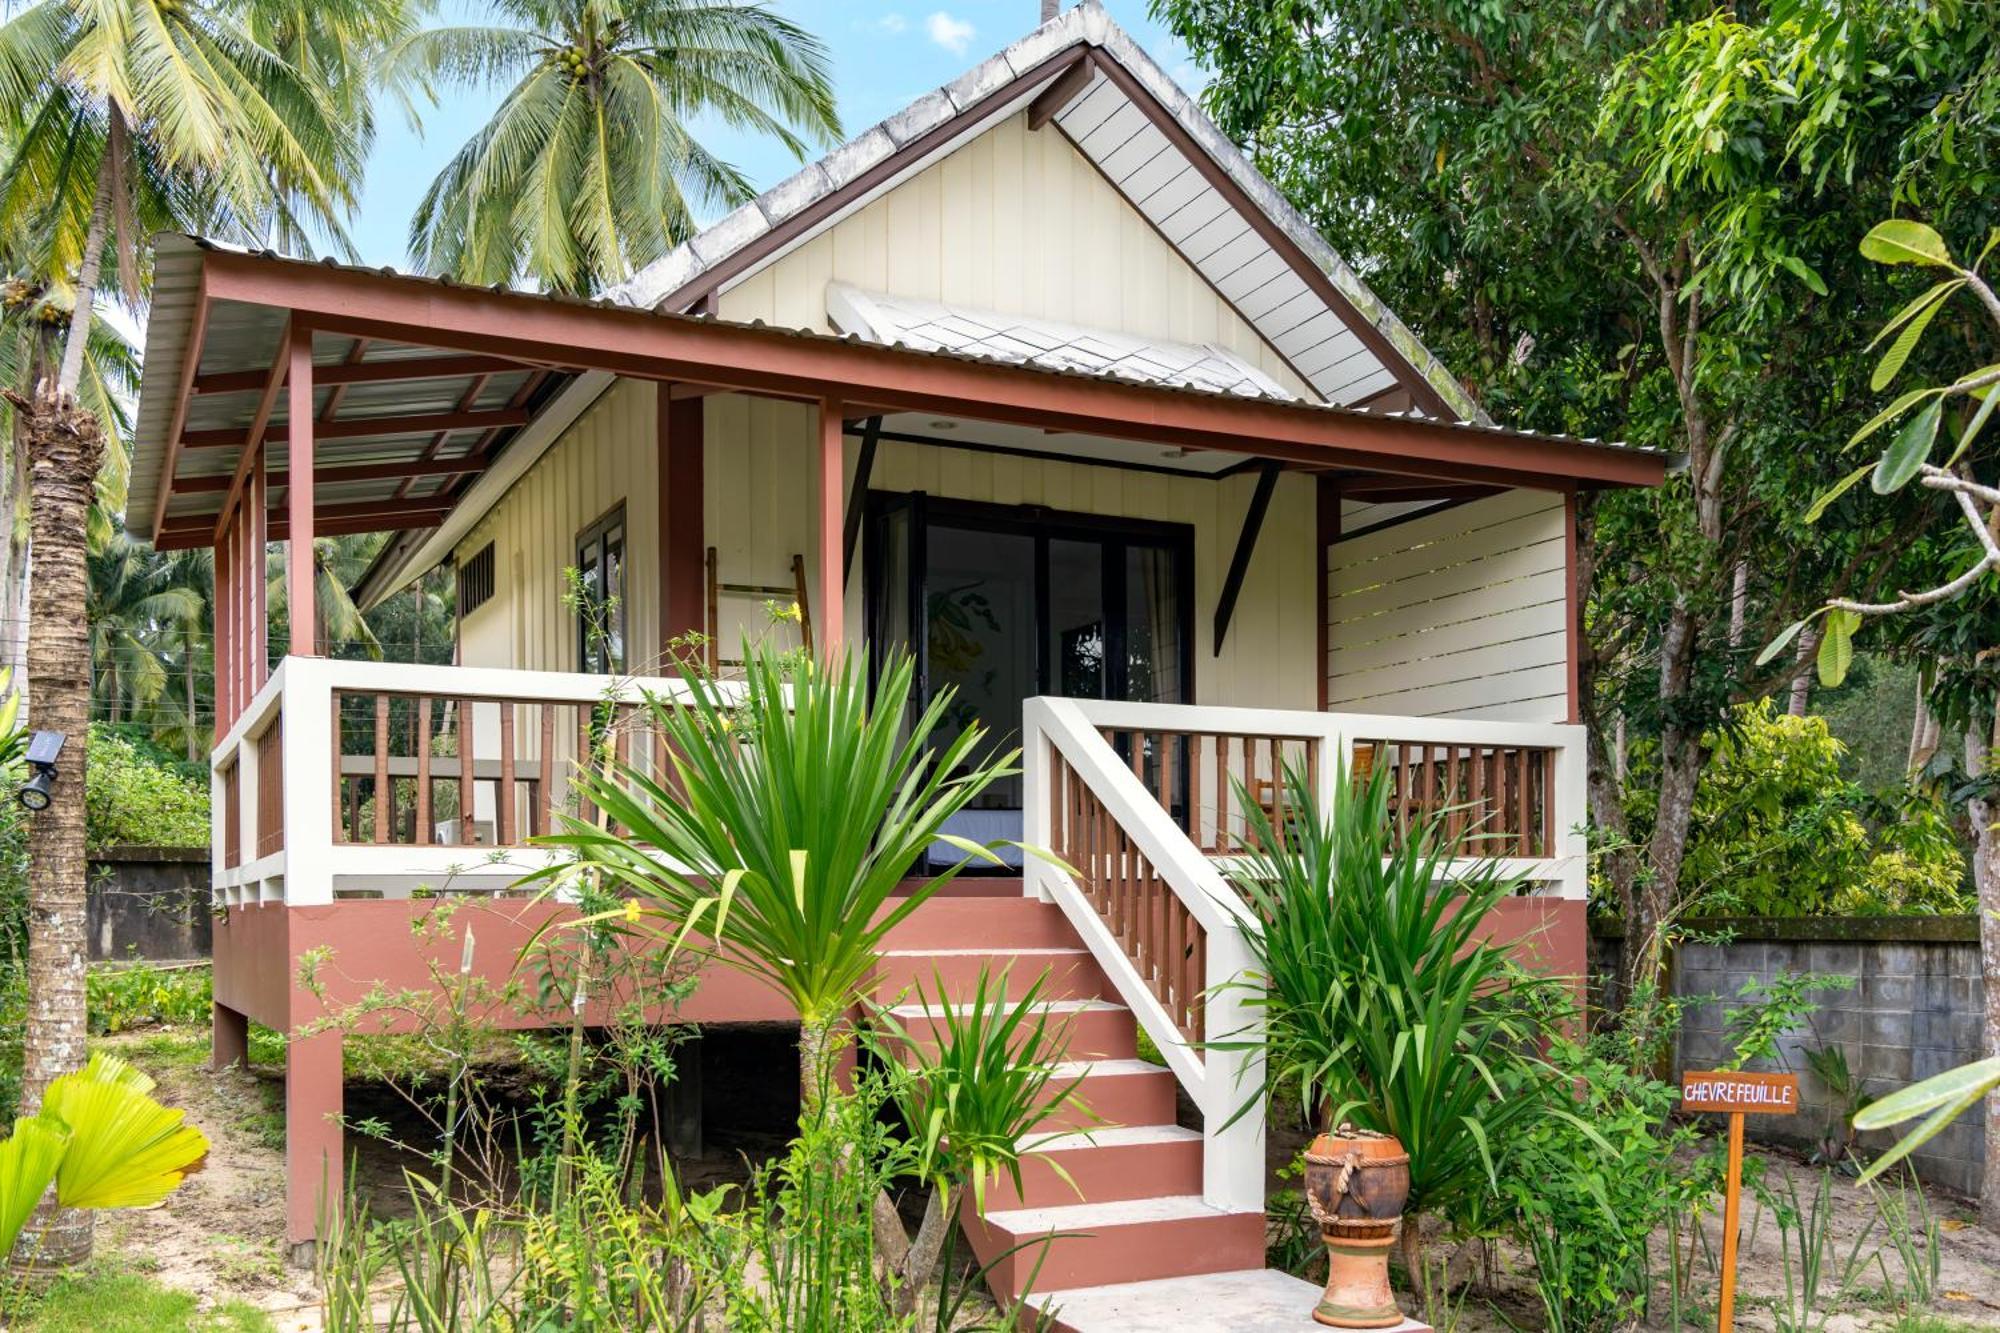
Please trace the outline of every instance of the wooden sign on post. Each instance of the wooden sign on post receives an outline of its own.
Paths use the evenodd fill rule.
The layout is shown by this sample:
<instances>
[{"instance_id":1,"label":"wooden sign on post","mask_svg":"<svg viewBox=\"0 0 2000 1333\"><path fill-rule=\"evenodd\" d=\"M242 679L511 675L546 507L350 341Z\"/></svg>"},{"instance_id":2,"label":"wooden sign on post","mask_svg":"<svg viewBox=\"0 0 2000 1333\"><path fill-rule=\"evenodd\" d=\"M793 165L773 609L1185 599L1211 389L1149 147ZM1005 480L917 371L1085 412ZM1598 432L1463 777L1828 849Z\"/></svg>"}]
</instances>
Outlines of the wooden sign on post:
<instances>
[{"instance_id":1,"label":"wooden sign on post","mask_svg":"<svg viewBox=\"0 0 2000 1333\"><path fill-rule=\"evenodd\" d=\"M1745 1114L1795 1114L1799 1107L1797 1075L1735 1071L1684 1071L1682 1078L1682 1107L1683 1111L1723 1113L1729 1116L1722 1269L1718 1333L1731 1333L1733 1322Z\"/></svg>"}]
</instances>

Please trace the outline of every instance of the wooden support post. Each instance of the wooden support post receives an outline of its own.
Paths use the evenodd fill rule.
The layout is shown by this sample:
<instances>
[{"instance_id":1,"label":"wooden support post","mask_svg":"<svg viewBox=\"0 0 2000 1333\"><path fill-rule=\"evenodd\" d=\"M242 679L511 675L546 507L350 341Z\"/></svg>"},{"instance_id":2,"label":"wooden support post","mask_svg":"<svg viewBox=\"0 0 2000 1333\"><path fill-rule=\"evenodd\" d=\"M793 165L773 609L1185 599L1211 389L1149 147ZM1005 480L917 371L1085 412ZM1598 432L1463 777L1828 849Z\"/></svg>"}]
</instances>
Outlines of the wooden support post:
<instances>
[{"instance_id":1,"label":"wooden support post","mask_svg":"<svg viewBox=\"0 0 2000 1333\"><path fill-rule=\"evenodd\" d=\"M269 536L268 494L269 490L268 458L260 445L250 481L251 507L246 517L246 576L248 599L248 637L251 650L249 691L253 694L270 678L269 650L268 582L264 565Z\"/></svg>"},{"instance_id":2,"label":"wooden support post","mask_svg":"<svg viewBox=\"0 0 2000 1333\"><path fill-rule=\"evenodd\" d=\"M224 737L235 720L234 702L230 676L230 664L233 652L231 611L234 592L232 543L226 535L214 544L213 555L215 643L214 650L215 736L218 741Z\"/></svg>"},{"instance_id":3,"label":"wooden support post","mask_svg":"<svg viewBox=\"0 0 2000 1333\"><path fill-rule=\"evenodd\" d=\"M844 648L844 585L843 552L845 475L844 460L844 432L841 403L824 399L819 406L819 485L817 569L817 623L814 628L814 640L821 654L829 663L837 660Z\"/></svg>"},{"instance_id":4,"label":"wooden support post","mask_svg":"<svg viewBox=\"0 0 2000 1333\"><path fill-rule=\"evenodd\" d=\"M716 634L717 628L705 614L705 406L702 398L673 399L670 384L660 383L657 397L660 530L659 573L662 591L661 653L663 669L672 670L670 645L677 638L698 633Z\"/></svg>"},{"instance_id":5,"label":"wooden support post","mask_svg":"<svg viewBox=\"0 0 2000 1333\"><path fill-rule=\"evenodd\" d=\"M1723 1228L1722 1274L1718 1310L1718 1333L1731 1333L1733 1324L1740 1215L1740 1184L1744 1145L1744 1113L1735 1111L1729 1115L1728 1140Z\"/></svg>"},{"instance_id":6,"label":"wooden support post","mask_svg":"<svg viewBox=\"0 0 2000 1333\"><path fill-rule=\"evenodd\" d=\"M315 597L314 502L314 382L311 328L294 319L288 336L288 426L287 433L288 475L293 479L287 488L288 541L287 578L287 602L292 654L315 657L322 654Z\"/></svg>"}]
</instances>

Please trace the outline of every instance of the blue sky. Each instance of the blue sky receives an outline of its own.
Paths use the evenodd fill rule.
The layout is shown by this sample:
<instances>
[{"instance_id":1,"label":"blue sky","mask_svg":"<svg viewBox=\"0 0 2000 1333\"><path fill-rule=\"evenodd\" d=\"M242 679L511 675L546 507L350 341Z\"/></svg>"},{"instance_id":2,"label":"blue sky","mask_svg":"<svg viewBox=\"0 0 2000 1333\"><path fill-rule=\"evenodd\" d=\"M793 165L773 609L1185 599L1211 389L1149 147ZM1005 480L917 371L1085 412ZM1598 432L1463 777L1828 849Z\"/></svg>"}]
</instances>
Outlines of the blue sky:
<instances>
[{"instance_id":1,"label":"blue sky","mask_svg":"<svg viewBox=\"0 0 2000 1333\"><path fill-rule=\"evenodd\" d=\"M843 126L851 134L870 126L1030 30L1039 18L1039 0L779 0L778 8L821 38L830 49ZM406 267L408 224L418 201L441 167L489 115L503 89L451 94L435 108L425 108L421 129L410 127L399 112L384 115L363 183L360 208L350 228L365 263ZM715 128L704 133L704 143L745 171L761 190L789 175L799 165L776 143ZM1185 86L1199 81L1185 49L1149 16L1146 0L1103 0L1107 11ZM483 6L473 0L444 0L440 23L481 23Z\"/></svg>"}]
</instances>

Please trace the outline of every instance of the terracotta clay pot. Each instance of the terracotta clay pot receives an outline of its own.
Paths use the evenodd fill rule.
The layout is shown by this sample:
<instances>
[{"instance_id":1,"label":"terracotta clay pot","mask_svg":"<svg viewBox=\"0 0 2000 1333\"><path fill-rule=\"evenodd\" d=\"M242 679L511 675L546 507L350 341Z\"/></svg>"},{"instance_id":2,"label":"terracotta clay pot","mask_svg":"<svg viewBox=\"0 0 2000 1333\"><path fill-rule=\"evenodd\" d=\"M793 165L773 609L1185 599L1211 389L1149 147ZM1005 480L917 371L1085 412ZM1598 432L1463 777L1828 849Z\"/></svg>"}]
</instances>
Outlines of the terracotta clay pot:
<instances>
[{"instance_id":1,"label":"terracotta clay pot","mask_svg":"<svg viewBox=\"0 0 2000 1333\"><path fill-rule=\"evenodd\" d=\"M1387 1259L1409 1191L1409 1156L1394 1137L1343 1125L1335 1133L1318 1135L1306 1152L1305 1186L1309 1208L1320 1229L1330 1257L1327 1288L1313 1316L1318 1323L1335 1327L1368 1329L1394 1326L1404 1321L1389 1285Z\"/></svg>"}]
</instances>

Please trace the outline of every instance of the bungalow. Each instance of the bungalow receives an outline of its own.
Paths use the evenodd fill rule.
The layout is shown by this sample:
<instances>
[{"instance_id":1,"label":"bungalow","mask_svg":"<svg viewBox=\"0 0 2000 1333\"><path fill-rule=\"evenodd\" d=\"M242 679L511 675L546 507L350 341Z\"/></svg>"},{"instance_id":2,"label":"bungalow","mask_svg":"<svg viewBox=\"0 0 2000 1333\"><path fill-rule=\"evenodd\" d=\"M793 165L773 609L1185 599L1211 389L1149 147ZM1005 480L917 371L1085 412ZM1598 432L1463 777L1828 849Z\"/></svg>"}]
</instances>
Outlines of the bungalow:
<instances>
[{"instance_id":1,"label":"bungalow","mask_svg":"<svg viewBox=\"0 0 2000 1333\"><path fill-rule=\"evenodd\" d=\"M980 1253L1062 1230L1036 1282L1078 1323L1201 1274L1210 1299L1298 1299L1263 1270L1264 1126L1254 1114L1230 1124L1238 1057L1197 1044L1232 1019L1210 989L1244 964L1220 868L1245 838L1230 779L1274 802L1280 764L1302 762L1328 802L1340 763L1392 770L1401 815L1457 806L1537 890L1508 903L1505 928L1556 968L1583 970L1584 758L1577 712L1576 496L1584 489L1657 485L1668 460L1659 453L1500 428L1139 46L1087 0L737 210L594 303L244 252L190 237L160 237L127 522L159 547L213 547L217 588L215 1059L240 1058L249 1019L290 1033L369 984L423 976L419 887L466 893L481 966L501 970L553 907L506 895L567 787L592 708L659 689L676 652L701 651L725 678L744 634L816 651L909 649L925 696L953 688L961 713L1024 745L1024 773L967 814L965 832L1053 846L1078 874L1028 864L931 903L897 936L884 984L1025 954L1054 970L1086 1099L1111 1127L1057 1145L1081 1198L1050 1172L992 1196L970 1229ZM312 537L381 530L393 535L360 592L377 603L443 564L457 571L458 662L442 668L326 658L314 611ZM341 1169L341 1034L321 1031L288 1043L287 1116L291 1240L309 1243ZM781 999L721 972L706 979L680 1016L712 1025L786 1017ZM270 643L262 553L286 541L290 643ZM317 993L300 984L299 960L320 949L337 959ZM1177 1089L1200 1111L1201 1128L1176 1125ZM1142 1027L1165 1063L1136 1057Z\"/></svg>"}]
</instances>

